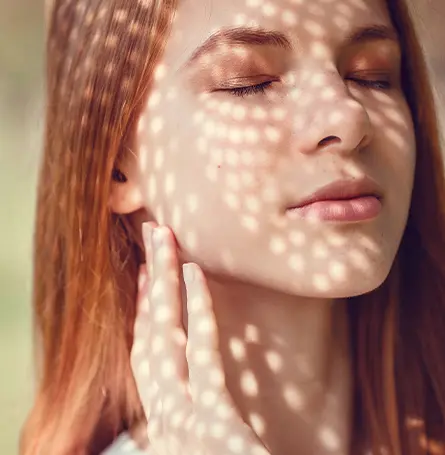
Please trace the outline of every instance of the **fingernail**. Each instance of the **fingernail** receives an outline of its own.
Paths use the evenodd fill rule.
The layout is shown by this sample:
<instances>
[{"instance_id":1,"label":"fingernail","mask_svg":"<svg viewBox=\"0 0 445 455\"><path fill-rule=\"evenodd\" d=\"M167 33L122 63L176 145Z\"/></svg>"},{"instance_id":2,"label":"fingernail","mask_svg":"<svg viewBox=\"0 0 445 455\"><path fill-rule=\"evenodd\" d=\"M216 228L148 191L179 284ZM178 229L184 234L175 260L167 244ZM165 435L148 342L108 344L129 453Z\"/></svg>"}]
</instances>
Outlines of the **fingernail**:
<instances>
[{"instance_id":1,"label":"fingernail","mask_svg":"<svg viewBox=\"0 0 445 455\"><path fill-rule=\"evenodd\" d=\"M184 280L189 284L193 283L195 275L193 265L189 263L182 266L183 270L183 272Z\"/></svg>"},{"instance_id":2,"label":"fingernail","mask_svg":"<svg viewBox=\"0 0 445 455\"><path fill-rule=\"evenodd\" d=\"M150 222L146 222L142 224L142 231L144 243L146 247L146 248L150 246L151 246L151 242L153 227L151 223Z\"/></svg>"}]
</instances>

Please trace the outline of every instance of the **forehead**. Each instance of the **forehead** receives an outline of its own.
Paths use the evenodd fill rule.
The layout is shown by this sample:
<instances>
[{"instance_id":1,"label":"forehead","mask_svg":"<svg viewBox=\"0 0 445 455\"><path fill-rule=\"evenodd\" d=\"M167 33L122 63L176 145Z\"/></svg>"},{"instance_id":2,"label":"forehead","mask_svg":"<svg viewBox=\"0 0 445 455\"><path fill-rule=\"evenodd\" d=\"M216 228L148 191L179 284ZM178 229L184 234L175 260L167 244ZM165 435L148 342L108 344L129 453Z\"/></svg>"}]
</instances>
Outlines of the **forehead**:
<instances>
[{"instance_id":1,"label":"forehead","mask_svg":"<svg viewBox=\"0 0 445 455\"><path fill-rule=\"evenodd\" d=\"M339 44L353 29L373 25L391 25L386 0L179 0L171 35L165 50L164 61L178 67L187 60L196 48L214 33L222 28L243 26L256 27L283 32L298 46L303 47L315 42L328 45Z\"/></svg>"}]
</instances>

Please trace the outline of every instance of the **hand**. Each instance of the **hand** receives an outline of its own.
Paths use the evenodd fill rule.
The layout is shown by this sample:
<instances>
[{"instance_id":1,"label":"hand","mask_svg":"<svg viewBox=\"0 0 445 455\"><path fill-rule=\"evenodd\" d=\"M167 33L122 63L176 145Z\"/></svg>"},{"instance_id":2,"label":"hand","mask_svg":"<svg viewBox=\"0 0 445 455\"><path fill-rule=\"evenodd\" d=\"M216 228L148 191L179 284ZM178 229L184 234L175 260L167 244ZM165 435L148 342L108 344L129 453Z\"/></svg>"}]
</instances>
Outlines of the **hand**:
<instances>
[{"instance_id":1,"label":"hand","mask_svg":"<svg viewBox=\"0 0 445 455\"><path fill-rule=\"evenodd\" d=\"M180 272L173 233L167 227L144 226L144 238L147 260L146 267L141 269L139 284L139 309L135 324L134 343L131 358L133 372L148 422L148 436L150 448L158 455L268 455L267 451L258 440L251 429L238 414L225 385L223 368L218 349L218 340L211 299L203 273L197 265L189 263L183 266L183 273L186 286L188 321L188 337L183 329L180 278Z\"/></svg>"}]
</instances>

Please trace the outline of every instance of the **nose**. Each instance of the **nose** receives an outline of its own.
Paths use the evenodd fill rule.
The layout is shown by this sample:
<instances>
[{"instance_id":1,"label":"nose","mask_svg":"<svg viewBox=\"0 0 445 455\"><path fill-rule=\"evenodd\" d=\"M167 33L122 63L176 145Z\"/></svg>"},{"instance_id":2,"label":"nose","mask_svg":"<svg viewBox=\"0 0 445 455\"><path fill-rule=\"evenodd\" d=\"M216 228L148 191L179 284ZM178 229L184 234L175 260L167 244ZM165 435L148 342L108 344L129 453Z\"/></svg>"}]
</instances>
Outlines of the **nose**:
<instances>
[{"instance_id":1,"label":"nose","mask_svg":"<svg viewBox=\"0 0 445 455\"><path fill-rule=\"evenodd\" d=\"M347 154L361 150L369 144L372 138L372 125L367 110L360 102L352 97L343 82L340 88L337 83L335 95L328 101L324 100L315 93L312 97L312 102L305 107L305 111L298 114L305 121L296 123L300 125L295 130L296 142L294 146L299 152L307 154L316 153L322 151L327 151L335 153Z\"/></svg>"}]
</instances>

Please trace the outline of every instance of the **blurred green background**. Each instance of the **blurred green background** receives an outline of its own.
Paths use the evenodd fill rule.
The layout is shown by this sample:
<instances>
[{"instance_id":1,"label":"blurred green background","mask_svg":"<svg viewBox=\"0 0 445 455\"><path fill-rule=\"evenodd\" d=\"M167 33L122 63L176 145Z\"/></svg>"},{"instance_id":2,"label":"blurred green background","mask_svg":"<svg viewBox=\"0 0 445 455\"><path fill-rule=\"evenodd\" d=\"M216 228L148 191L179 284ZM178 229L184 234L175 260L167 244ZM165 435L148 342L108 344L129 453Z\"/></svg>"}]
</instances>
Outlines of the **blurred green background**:
<instances>
[{"instance_id":1,"label":"blurred green background","mask_svg":"<svg viewBox=\"0 0 445 455\"><path fill-rule=\"evenodd\" d=\"M27 0L0 0L0 178L1 218L0 253L0 455L18 455L17 443L20 428L32 402L33 388L32 339L30 310L32 240L36 178L40 152L43 124L43 66L44 50L43 1ZM444 106L445 58L444 52L445 30L441 23L445 17L445 0L416 0L421 28L425 33L424 41L428 51L428 57L434 71L439 107Z\"/></svg>"},{"instance_id":2,"label":"blurred green background","mask_svg":"<svg viewBox=\"0 0 445 455\"><path fill-rule=\"evenodd\" d=\"M0 455L18 455L17 445L19 429L32 401L33 374L30 312L32 227L34 212L35 186L38 162L41 145L43 94L43 4L34 0L0 0L0 205L1 209L0 262Z\"/></svg>"}]
</instances>

